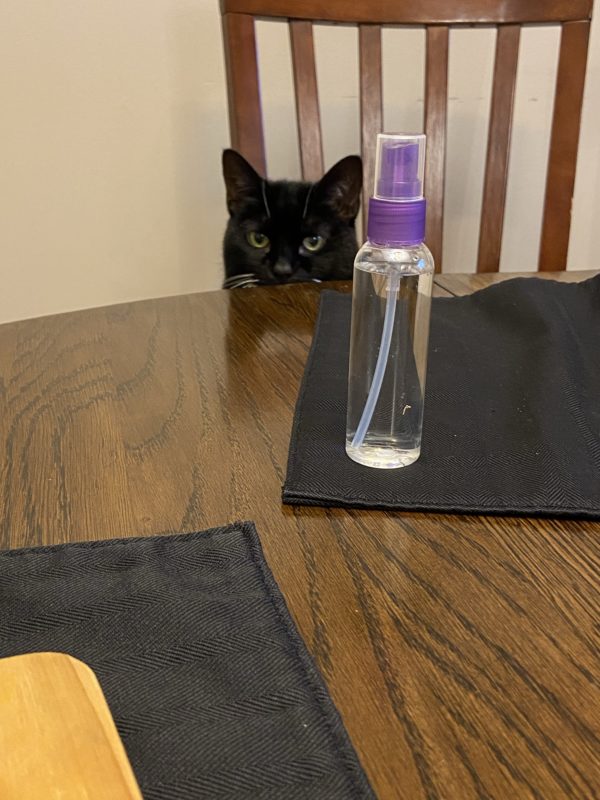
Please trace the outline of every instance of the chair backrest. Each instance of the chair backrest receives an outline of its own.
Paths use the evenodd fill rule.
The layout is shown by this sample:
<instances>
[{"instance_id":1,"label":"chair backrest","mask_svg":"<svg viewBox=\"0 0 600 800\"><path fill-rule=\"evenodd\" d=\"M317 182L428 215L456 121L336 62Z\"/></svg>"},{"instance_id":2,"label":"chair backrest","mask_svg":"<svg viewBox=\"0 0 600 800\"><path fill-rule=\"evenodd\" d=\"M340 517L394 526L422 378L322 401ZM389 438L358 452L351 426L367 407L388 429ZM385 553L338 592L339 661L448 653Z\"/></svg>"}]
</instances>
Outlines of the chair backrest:
<instances>
[{"instance_id":1,"label":"chair backrest","mask_svg":"<svg viewBox=\"0 0 600 800\"><path fill-rule=\"evenodd\" d=\"M317 180L324 171L312 23L322 21L358 25L359 33L361 144L365 178L364 201L373 183L374 136L382 130L381 28L385 25L413 25L426 27L425 130L427 137L425 189L428 202L427 242L441 270L446 140L449 26L493 25L498 26L477 264L477 272L493 272L499 269L508 169L508 162L521 25L551 23L562 25L538 266L539 270L563 270L566 266L590 24L593 0L376 0L221 0L221 6L228 84L231 143L264 175L266 170L254 23L254 18L285 18L289 23L302 173L304 180Z\"/></svg>"}]
</instances>

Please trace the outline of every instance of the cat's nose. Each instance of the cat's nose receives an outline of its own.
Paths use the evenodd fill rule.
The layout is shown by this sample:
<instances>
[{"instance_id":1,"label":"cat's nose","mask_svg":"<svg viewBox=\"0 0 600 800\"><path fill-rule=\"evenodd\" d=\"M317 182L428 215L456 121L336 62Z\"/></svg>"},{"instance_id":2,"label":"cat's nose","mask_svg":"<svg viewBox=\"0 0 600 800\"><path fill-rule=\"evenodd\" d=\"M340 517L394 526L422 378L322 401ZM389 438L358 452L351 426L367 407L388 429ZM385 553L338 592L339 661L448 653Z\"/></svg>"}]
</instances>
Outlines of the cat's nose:
<instances>
[{"instance_id":1,"label":"cat's nose","mask_svg":"<svg viewBox=\"0 0 600 800\"><path fill-rule=\"evenodd\" d=\"M293 270L291 264L285 259L279 258L273 268L274 273L279 277L288 277L292 274Z\"/></svg>"}]
</instances>

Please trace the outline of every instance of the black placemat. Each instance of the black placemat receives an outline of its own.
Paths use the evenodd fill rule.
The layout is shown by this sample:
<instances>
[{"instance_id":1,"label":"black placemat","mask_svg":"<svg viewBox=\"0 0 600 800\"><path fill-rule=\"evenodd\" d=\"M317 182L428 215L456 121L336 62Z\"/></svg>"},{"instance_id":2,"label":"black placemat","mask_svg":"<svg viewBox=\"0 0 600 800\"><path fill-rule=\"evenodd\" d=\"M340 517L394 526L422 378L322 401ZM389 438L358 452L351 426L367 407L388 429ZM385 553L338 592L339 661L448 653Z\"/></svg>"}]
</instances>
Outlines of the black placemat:
<instances>
[{"instance_id":1,"label":"black placemat","mask_svg":"<svg viewBox=\"0 0 600 800\"><path fill-rule=\"evenodd\" d=\"M562 516L600 518L600 275L578 285L532 278L513 279L461 298L435 298L433 304L421 458L411 466L395 470L372 469L356 464L345 455L345 425L348 351L351 297L333 292L323 293L317 326L296 409L283 500L292 504L335 505L405 510Z\"/></svg>"},{"instance_id":2,"label":"black placemat","mask_svg":"<svg viewBox=\"0 0 600 800\"><path fill-rule=\"evenodd\" d=\"M194 534L66 545L62 546L0 552L0 657L47 650L67 652L89 664L98 676L146 800L198 800L202 798L333 800L337 798L373 798L372 794L334 706L292 622L283 599L264 560L254 525L244 523Z\"/></svg>"}]
</instances>

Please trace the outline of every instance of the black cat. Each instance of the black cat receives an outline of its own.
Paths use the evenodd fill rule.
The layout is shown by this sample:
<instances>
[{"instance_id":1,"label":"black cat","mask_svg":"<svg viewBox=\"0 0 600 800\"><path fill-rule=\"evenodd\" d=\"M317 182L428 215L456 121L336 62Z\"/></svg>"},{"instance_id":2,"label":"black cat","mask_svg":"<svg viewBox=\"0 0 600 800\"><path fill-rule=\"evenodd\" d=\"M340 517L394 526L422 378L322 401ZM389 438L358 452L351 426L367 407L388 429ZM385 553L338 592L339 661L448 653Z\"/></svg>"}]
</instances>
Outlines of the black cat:
<instances>
[{"instance_id":1,"label":"black cat","mask_svg":"<svg viewBox=\"0 0 600 800\"><path fill-rule=\"evenodd\" d=\"M227 204L230 216L223 242L225 273L224 288L234 288L263 284L350 279L357 248L355 221L359 208L362 183L362 162L358 156L348 156L334 165L321 180L314 184L291 181L271 181L263 179L240 154L228 148L223 154L223 172L227 193Z\"/></svg>"}]
</instances>

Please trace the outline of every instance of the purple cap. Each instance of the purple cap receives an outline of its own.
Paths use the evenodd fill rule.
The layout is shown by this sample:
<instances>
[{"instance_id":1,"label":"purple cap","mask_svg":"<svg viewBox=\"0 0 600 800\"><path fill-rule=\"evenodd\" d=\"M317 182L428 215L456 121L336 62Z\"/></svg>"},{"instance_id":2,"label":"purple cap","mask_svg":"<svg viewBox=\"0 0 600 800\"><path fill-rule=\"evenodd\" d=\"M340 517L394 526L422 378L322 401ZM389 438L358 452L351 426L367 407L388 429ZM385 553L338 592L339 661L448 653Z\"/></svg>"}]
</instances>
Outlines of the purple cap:
<instances>
[{"instance_id":1,"label":"purple cap","mask_svg":"<svg viewBox=\"0 0 600 800\"><path fill-rule=\"evenodd\" d=\"M426 204L422 193L424 169L425 139L424 134L399 135L379 134L377 138L374 197L370 199L367 236L370 241L383 245L415 245L423 242L425 231L425 214Z\"/></svg>"},{"instance_id":2,"label":"purple cap","mask_svg":"<svg viewBox=\"0 0 600 800\"><path fill-rule=\"evenodd\" d=\"M387 246L410 246L420 244L424 241L425 234L426 202L423 198L413 201L402 203L374 198L370 198L369 205L367 232L368 240L376 244Z\"/></svg>"}]
</instances>

